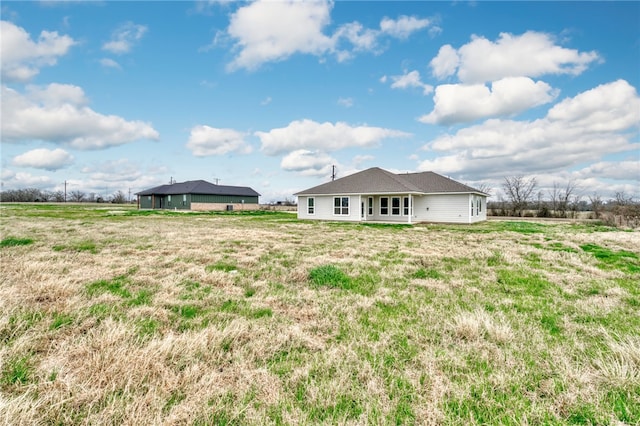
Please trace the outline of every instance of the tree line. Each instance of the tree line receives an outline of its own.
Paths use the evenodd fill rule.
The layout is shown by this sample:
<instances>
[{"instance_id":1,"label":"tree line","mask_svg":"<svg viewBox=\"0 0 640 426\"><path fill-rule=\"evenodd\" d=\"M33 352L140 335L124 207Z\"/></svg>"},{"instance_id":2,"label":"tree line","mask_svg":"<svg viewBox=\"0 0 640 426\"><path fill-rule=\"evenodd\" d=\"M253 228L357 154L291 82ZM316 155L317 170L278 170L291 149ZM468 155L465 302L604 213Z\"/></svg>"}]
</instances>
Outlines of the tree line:
<instances>
[{"instance_id":1,"label":"tree line","mask_svg":"<svg viewBox=\"0 0 640 426\"><path fill-rule=\"evenodd\" d=\"M497 196L497 201L488 202L488 213L497 216L502 216L558 218L577 218L579 212L590 212L589 218L602 220L610 225L640 227L640 202L630 195L618 191L613 198L606 200L596 193L586 196L580 192L580 188L573 179L563 184L554 182L552 187L546 190L539 190L537 181L535 177L527 178L523 176L512 176L503 178L502 187L503 192ZM488 189L484 188L483 192L490 193Z\"/></svg>"},{"instance_id":2,"label":"tree line","mask_svg":"<svg viewBox=\"0 0 640 426\"><path fill-rule=\"evenodd\" d=\"M63 191L54 191L42 190L35 188L20 189L8 190L0 192L0 201L5 202L88 202L124 204L129 202L126 196L122 191L118 191L106 197L100 195L95 193L88 193L78 190L74 190L67 193Z\"/></svg>"}]
</instances>

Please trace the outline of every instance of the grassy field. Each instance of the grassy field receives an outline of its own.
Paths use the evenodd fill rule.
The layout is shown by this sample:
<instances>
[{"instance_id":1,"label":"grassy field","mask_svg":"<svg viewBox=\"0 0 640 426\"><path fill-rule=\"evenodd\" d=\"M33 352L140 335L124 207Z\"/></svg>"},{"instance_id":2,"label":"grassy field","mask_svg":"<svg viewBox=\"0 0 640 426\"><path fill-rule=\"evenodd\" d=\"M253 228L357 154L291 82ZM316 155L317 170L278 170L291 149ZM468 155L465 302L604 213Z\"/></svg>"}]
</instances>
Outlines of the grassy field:
<instances>
[{"instance_id":1,"label":"grassy field","mask_svg":"<svg viewBox=\"0 0 640 426\"><path fill-rule=\"evenodd\" d=\"M1 205L0 210L0 423L16 425L81 424L250 424L640 424L640 234L594 225L490 222L474 225L373 225L303 222L286 213L236 214L198 214L139 212L131 209L34 205Z\"/></svg>"}]
</instances>

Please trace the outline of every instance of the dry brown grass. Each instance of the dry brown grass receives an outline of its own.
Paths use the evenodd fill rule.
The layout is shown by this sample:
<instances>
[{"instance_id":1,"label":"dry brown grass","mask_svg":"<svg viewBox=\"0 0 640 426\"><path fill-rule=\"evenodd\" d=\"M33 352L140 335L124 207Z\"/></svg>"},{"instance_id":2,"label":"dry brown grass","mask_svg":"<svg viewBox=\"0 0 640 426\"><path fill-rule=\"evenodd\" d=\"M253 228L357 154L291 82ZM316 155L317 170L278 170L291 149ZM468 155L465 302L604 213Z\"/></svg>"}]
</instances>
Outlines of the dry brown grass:
<instances>
[{"instance_id":1,"label":"dry brown grass","mask_svg":"<svg viewBox=\"0 0 640 426\"><path fill-rule=\"evenodd\" d=\"M2 206L1 237L32 238L33 244L0 248L0 423L9 424L447 424L640 423L640 366L638 261L640 234L572 225L515 225L492 223L467 226L368 227L359 225L299 222L282 213L269 216L215 215L132 215L89 210L47 209ZM308 272L323 265L334 265L350 278L344 288L313 284ZM581 247L587 244L635 254L608 265Z\"/></svg>"}]
</instances>

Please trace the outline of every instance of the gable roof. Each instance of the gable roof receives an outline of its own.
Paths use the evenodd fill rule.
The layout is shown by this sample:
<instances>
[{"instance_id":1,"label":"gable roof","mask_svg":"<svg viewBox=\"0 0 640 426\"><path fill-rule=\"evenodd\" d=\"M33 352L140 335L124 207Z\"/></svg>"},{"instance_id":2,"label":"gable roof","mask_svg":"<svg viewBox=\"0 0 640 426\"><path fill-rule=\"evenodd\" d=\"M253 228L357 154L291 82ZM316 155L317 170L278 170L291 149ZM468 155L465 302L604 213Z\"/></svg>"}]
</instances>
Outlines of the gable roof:
<instances>
[{"instance_id":1,"label":"gable roof","mask_svg":"<svg viewBox=\"0 0 640 426\"><path fill-rule=\"evenodd\" d=\"M294 194L295 196L304 195L358 194L393 193L474 193L488 195L483 192L433 172L395 174L377 167L374 167Z\"/></svg>"},{"instance_id":2,"label":"gable roof","mask_svg":"<svg viewBox=\"0 0 640 426\"><path fill-rule=\"evenodd\" d=\"M232 186L216 185L203 180L196 180L159 186L136 193L136 195L172 195L189 194L212 195L252 196L257 196L261 195L249 187Z\"/></svg>"}]
</instances>

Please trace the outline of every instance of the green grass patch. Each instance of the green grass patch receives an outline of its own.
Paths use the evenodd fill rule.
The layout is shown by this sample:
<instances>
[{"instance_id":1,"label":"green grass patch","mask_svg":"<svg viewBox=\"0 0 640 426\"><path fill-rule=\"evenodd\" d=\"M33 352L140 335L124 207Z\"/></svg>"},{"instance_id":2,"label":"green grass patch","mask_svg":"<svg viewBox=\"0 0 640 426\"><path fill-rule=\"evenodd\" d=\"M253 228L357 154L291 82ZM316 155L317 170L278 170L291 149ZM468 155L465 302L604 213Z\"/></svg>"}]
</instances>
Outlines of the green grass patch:
<instances>
[{"instance_id":1,"label":"green grass patch","mask_svg":"<svg viewBox=\"0 0 640 426\"><path fill-rule=\"evenodd\" d=\"M30 361L31 361L30 356L24 356L22 357L13 358L8 360L4 363L0 377L0 383L6 385L27 384L33 375L34 371Z\"/></svg>"},{"instance_id":2,"label":"green grass patch","mask_svg":"<svg viewBox=\"0 0 640 426\"><path fill-rule=\"evenodd\" d=\"M501 269L497 271L497 282L506 294L513 294L520 295L524 294L538 297L542 296L553 288L554 288L553 284L538 274L525 270Z\"/></svg>"},{"instance_id":3,"label":"green grass patch","mask_svg":"<svg viewBox=\"0 0 640 426\"><path fill-rule=\"evenodd\" d=\"M200 283L192 280L184 280L178 285L184 288L183 289L179 296L181 300L202 300L210 294L212 289L211 286L204 286Z\"/></svg>"},{"instance_id":4,"label":"green grass patch","mask_svg":"<svg viewBox=\"0 0 640 426\"><path fill-rule=\"evenodd\" d=\"M620 270L624 272L634 273L640 273L640 257L634 252L623 250L613 250L594 244L585 244L580 246L582 250L593 255L600 262L599 265L602 269L613 269Z\"/></svg>"},{"instance_id":5,"label":"green grass patch","mask_svg":"<svg viewBox=\"0 0 640 426\"><path fill-rule=\"evenodd\" d=\"M338 288L348 290L352 288L352 279L336 266L332 265L324 265L311 269L309 272L309 279L314 286L319 287L323 287Z\"/></svg>"},{"instance_id":6,"label":"green grass patch","mask_svg":"<svg viewBox=\"0 0 640 426\"><path fill-rule=\"evenodd\" d=\"M9 247L21 246L33 244L34 240L30 238L22 238L12 237L10 236L5 238L0 241L0 248Z\"/></svg>"},{"instance_id":7,"label":"green grass patch","mask_svg":"<svg viewBox=\"0 0 640 426\"><path fill-rule=\"evenodd\" d=\"M52 322L50 326L50 330L55 330L71 324L74 322L74 316L70 314L62 313L55 313Z\"/></svg>"},{"instance_id":8,"label":"green grass patch","mask_svg":"<svg viewBox=\"0 0 640 426\"><path fill-rule=\"evenodd\" d=\"M104 293L108 293L127 299L131 297L131 292L126 288L131 282L130 278L125 275L121 275L109 280L101 280L90 283L86 287L87 292L90 297Z\"/></svg>"},{"instance_id":9,"label":"green grass patch","mask_svg":"<svg viewBox=\"0 0 640 426\"><path fill-rule=\"evenodd\" d=\"M442 279L443 277L441 273L435 269L429 268L428 269L424 268L420 268L414 272L411 276L412 278L419 279Z\"/></svg>"},{"instance_id":10,"label":"green grass patch","mask_svg":"<svg viewBox=\"0 0 640 426\"><path fill-rule=\"evenodd\" d=\"M146 289L141 289L126 303L130 306L134 306L151 305L153 296L153 291Z\"/></svg>"},{"instance_id":11,"label":"green grass patch","mask_svg":"<svg viewBox=\"0 0 640 426\"><path fill-rule=\"evenodd\" d=\"M55 245L51 248L55 251L60 252L64 251L79 252L88 252L92 254L98 254L99 250L95 242L90 240L85 240L83 241L76 242L66 245Z\"/></svg>"},{"instance_id":12,"label":"green grass patch","mask_svg":"<svg viewBox=\"0 0 640 426\"><path fill-rule=\"evenodd\" d=\"M0 329L0 343L5 344L9 343L29 330L45 318L45 314L41 311L37 310L26 310L24 311L16 312L9 316L7 323Z\"/></svg>"},{"instance_id":13,"label":"green grass patch","mask_svg":"<svg viewBox=\"0 0 640 426\"><path fill-rule=\"evenodd\" d=\"M139 320L135 323L137 331L138 336L142 339L146 340L147 338L155 336L159 331L161 324L156 320L152 318L144 318Z\"/></svg>"},{"instance_id":14,"label":"green grass patch","mask_svg":"<svg viewBox=\"0 0 640 426\"><path fill-rule=\"evenodd\" d=\"M187 320L191 320L195 318L200 315L204 311L201 307L194 305L181 305L177 306L172 306L171 311L181 318Z\"/></svg>"},{"instance_id":15,"label":"green grass patch","mask_svg":"<svg viewBox=\"0 0 640 426\"><path fill-rule=\"evenodd\" d=\"M222 261L219 261L214 264L208 265L204 268L206 272L219 271L228 272L237 271L237 266L233 263L226 262Z\"/></svg>"}]
</instances>

